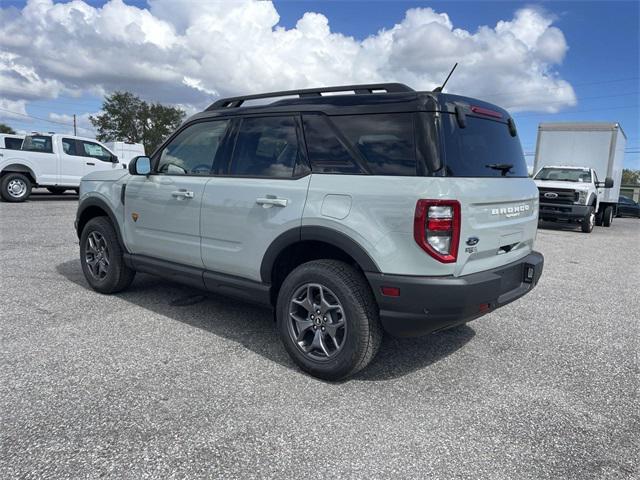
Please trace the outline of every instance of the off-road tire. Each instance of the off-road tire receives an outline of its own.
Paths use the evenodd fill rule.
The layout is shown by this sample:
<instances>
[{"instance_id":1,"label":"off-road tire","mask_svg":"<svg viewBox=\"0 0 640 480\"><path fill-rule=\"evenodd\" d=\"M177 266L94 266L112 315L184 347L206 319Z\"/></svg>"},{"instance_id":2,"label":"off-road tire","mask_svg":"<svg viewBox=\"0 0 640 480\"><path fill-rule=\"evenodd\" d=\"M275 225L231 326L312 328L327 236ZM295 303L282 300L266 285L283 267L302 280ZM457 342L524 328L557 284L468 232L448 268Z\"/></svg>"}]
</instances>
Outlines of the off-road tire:
<instances>
[{"instance_id":1,"label":"off-road tire","mask_svg":"<svg viewBox=\"0 0 640 480\"><path fill-rule=\"evenodd\" d=\"M591 233L594 227L596 220L596 215L593 207L589 207L588 213L586 214L584 218L581 222L581 226L582 232L587 233Z\"/></svg>"},{"instance_id":2,"label":"off-road tire","mask_svg":"<svg viewBox=\"0 0 640 480\"><path fill-rule=\"evenodd\" d=\"M124 261L122 248L119 243L115 230L110 220L107 217L101 216L89 220L82 230L80 241L80 259L83 272L86 279L90 286L95 290L101 293L108 294L116 293L126 289L131 285L135 275L135 271L127 266ZM104 278L98 279L92 273L87 261L88 237L92 232L96 232L105 240L108 253L109 263Z\"/></svg>"},{"instance_id":3,"label":"off-road tire","mask_svg":"<svg viewBox=\"0 0 640 480\"><path fill-rule=\"evenodd\" d=\"M2 176L0 180L0 196L4 201L16 203L26 201L30 196L32 189L32 184L30 179L24 174L16 172L11 172ZM19 191L15 186L18 185L22 187Z\"/></svg>"},{"instance_id":4,"label":"off-road tire","mask_svg":"<svg viewBox=\"0 0 640 480\"><path fill-rule=\"evenodd\" d=\"M383 333L379 318L377 305L370 287L362 273L344 262L326 259L308 262L297 267L286 277L279 291L276 308L277 326L282 343L293 360L301 369L318 378L333 381L344 379L354 374L369 364L379 349ZM334 356L321 360L316 360L305 354L291 335L288 323L290 319L290 309L295 292L306 284L316 284L324 286L334 293L336 298L343 308L345 316L346 328L341 349Z\"/></svg>"}]
</instances>

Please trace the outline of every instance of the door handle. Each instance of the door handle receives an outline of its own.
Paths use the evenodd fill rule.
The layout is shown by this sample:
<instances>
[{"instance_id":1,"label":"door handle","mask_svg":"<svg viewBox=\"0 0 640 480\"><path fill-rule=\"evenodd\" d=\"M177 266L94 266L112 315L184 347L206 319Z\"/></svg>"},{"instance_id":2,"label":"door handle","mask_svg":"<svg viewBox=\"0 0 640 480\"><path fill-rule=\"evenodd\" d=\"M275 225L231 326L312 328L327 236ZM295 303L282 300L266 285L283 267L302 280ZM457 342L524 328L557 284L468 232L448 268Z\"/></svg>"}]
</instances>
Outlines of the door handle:
<instances>
[{"instance_id":1,"label":"door handle","mask_svg":"<svg viewBox=\"0 0 640 480\"><path fill-rule=\"evenodd\" d=\"M86 162L86 165L93 166L95 166L95 163L91 162Z\"/></svg>"},{"instance_id":2,"label":"door handle","mask_svg":"<svg viewBox=\"0 0 640 480\"><path fill-rule=\"evenodd\" d=\"M185 190L180 190L176 191L174 191L170 194L174 197L179 198L194 198L194 192Z\"/></svg>"},{"instance_id":3,"label":"door handle","mask_svg":"<svg viewBox=\"0 0 640 480\"><path fill-rule=\"evenodd\" d=\"M263 206L263 208L269 208L273 206L286 207L289 200L280 198L272 197L262 197L256 199L256 203Z\"/></svg>"}]
</instances>

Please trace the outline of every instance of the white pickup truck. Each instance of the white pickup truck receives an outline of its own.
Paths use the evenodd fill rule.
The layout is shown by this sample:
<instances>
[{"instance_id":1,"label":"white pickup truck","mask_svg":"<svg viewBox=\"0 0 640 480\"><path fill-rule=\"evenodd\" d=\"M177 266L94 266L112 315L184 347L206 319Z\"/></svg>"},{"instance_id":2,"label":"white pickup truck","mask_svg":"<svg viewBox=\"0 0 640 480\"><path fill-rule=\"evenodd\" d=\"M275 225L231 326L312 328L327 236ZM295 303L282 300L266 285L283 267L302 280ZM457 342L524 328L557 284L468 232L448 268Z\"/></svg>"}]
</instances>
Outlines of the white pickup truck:
<instances>
[{"instance_id":1,"label":"white pickup truck","mask_svg":"<svg viewBox=\"0 0 640 480\"><path fill-rule=\"evenodd\" d=\"M74 136L58 134L33 134L25 137L21 150L0 150L0 195L3 200L10 202L23 202L30 196L33 187L44 187L53 193L60 193L70 189L78 190L81 178L90 173L101 170L110 170L124 167L119 162L118 157L102 144L95 140Z\"/></svg>"}]
</instances>

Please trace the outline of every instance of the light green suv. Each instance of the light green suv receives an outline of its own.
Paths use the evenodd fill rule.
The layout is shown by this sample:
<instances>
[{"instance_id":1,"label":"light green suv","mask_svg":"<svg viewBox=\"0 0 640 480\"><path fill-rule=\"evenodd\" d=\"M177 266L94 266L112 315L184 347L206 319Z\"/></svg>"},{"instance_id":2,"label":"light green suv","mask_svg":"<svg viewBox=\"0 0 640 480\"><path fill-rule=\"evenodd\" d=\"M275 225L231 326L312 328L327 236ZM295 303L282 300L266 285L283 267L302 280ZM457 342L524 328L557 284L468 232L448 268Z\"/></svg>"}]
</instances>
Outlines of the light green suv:
<instances>
[{"instance_id":1,"label":"light green suv","mask_svg":"<svg viewBox=\"0 0 640 480\"><path fill-rule=\"evenodd\" d=\"M183 124L151 157L138 157L130 162L128 171L97 172L82 178L76 227L80 240L80 258L87 282L99 293L115 293L130 286L136 271L159 275L194 287L273 307L282 342L295 362L312 375L331 380L346 378L366 366L376 354L384 330L397 336L421 335L468 322L526 294L535 286L542 272L543 257L532 249L537 229L538 191L527 171L514 122L505 110L478 100L436 92L416 92L401 83L312 89L221 99Z\"/></svg>"}]
</instances>

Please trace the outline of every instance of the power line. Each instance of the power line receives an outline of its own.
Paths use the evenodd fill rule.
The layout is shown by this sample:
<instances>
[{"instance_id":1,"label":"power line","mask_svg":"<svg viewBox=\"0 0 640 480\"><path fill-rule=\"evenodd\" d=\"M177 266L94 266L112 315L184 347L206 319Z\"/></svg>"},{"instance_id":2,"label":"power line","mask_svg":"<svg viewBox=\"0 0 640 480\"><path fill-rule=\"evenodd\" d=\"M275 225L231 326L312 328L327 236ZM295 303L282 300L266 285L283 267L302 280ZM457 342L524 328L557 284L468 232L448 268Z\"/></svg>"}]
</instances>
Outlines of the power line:
<instances>
[{"instance_id":1,"label":"power line","mask_svg":"<svg viewBox=\"0 0 640 480\"><path fill-rule=\"evenodd\" d=\"M614 110L621 109L627 109L632 108L636 109L640 107L637 105L628 105L626 106L604 107L600 108L586 109L581 110L567 111L563 112L564 115L578 113L598 111ZM559 113L552 113L546 112L548 113L532 113L520 115L519 114L515 114L518 118L529 117L556 115Z\"/></svg>"},{"instance_id":2,"label":"power line","mask_svg":"<svg viewBox=\"0 0 640 480\"><path fill-rule=\"evenodd\" d=\"M544 89L524 90L516 91L504 92L504 89L497 91L483 94L484 96L489 97L496 97L507 96L515 94L538 93L542 93L547 92L551 90L557 90L567 88L566 86L558 86L556 87L549 87ZM640 79L637 75L636 77L631 77L620 79L599 81L593 82L584 82L569 84L570 87L578 86L595 85L621 82L635 80Z\"/></svg>"},{"instance_id":3,"label":"power line","mask_svg":"<svg viewBox=\"0 0 640 480\"><path fill-rule=\"evenodd\" d=\"M552 90L558 90L567 87L562 86L550 87L542 89L530 89L506 92L503 90L482 94L487 97L496 97L507 96L515 94L538 93L543 93ZM579 86L596 85L629 81L640 79L637 75L636 77L631 77L616 79L603 80L591 82L586 82L570 83L570 87ZM57 104L80 105L84 106L101 102L100 100L85 100L81 101L63 100L58 100L42 101L36 100L41 104ZM44 106L30 104L30 107L46 108Z\"/></svg>"},{"instance_id":4,"label":"power line","mask_svg":"<svg viewBox=\"0 0 640 480\"><path fill-rule=\"evenodd\" d=\"M52 120L40 117L33 116L31 115L2 108L0 108L0 111L2 111L36 120L47 122L52 124L56 124L74 128L74 125L72 123L68 123L59 121ZM88 128L78 126L77 128L92 132L94 131Z\"/></svg>"},{"instance_id":5,"label":"power line","mask_svg":"<svg viewBox=\"0 0 640 480\"><path fill-rule=\"evenodd\" d=\"M63 122L51 120L26 114L2 108L0 108L1 111L7 112L12 114L30 118L55 124L58 124L67 126L71 126L73 125L69 124Z\"/></svg>"}]
</instances>

